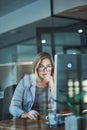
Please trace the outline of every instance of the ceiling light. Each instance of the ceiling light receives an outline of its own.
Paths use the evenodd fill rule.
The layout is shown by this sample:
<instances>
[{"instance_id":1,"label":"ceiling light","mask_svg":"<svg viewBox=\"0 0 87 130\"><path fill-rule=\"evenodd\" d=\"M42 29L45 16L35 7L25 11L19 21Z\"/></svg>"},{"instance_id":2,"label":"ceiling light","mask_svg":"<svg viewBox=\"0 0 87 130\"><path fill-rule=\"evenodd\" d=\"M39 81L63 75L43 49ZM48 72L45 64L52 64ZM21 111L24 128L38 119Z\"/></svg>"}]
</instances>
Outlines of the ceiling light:
<instances>
[{"instance_id":1,"label":"ceiling light","mask_svg":"<svg viewBox=\"0 0 87 130\"><path fill-rule=\"evenodd\" d=\"M41 40L41 43L44 44L46 43L46 40Z\"/></svg>"},{"instance_id":2,"label":"ceiling light","mask_svg":"<svg viewBox=\"0 0 87 130\"><path fill-rule=\"evenodd\" d=\"M78 33L82 33L83 31L83 29L78 29Z\"/></svg>"}]
</instances>

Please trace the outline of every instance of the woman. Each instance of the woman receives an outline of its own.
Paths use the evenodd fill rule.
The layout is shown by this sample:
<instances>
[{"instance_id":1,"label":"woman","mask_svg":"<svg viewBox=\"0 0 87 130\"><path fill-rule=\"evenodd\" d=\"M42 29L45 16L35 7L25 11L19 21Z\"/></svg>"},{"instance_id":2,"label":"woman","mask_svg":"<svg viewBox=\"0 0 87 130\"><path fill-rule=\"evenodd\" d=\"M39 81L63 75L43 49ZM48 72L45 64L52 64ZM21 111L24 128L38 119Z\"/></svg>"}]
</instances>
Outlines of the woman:
<instances>
[{"instance_id":1,"label":"woman","mask_svg":"<svg viewBox=\"0 0 87 130\"><path fill-rule=\"evenodd\" d=\"M53 61L49 53L45 52L40 52L42 53L37 54L33 62L32 69L32 74L28 75L25 75L21 81L18 84L14 93L9 110L12 115L16 118L26 118L35 119L37 118L39 114L43 114L47 112L46 111L48 107L48 98L51 98L52 95L54 90L54 82L53 78L54 68Z\"/></svg>"}]
</instances>

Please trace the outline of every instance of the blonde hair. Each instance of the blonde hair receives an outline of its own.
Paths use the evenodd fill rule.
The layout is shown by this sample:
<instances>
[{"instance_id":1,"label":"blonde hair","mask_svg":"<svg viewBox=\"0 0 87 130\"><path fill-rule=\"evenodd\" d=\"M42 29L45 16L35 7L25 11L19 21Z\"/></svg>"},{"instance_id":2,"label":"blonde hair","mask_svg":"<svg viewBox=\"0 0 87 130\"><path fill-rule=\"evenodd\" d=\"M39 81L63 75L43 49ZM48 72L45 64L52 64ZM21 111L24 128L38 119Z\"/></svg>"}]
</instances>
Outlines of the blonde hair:
<instances>
[{"instance_id":1,"label":"blonde hair","mask_svg":"<svg viewBox=\"0 0 87 130\"><path fill-rule=\"evenodd\" d=\"M32 73L34 73L36 77L37 82L38 81L41 81L40 77L39 77L37 69L38 69L39 65L40 64L42 60L46 58L50 60L52 68L51 74L53 77L54 71L54 65L53 60L51 56L48 52L41 52L37 54L34 59L32 66Z\"/></svg>"}]
</instances>

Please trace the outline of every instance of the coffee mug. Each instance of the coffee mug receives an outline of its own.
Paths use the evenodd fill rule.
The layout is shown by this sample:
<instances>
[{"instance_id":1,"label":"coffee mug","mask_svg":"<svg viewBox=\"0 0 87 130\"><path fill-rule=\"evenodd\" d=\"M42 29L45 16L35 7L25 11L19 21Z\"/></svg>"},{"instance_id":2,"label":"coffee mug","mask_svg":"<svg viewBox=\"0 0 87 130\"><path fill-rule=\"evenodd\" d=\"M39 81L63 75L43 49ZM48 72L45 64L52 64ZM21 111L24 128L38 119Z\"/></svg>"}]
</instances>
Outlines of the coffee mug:
<instances>
[{"instance_id":1,"label":"coffee mug","mask_svg":"<svg viewBox=\"0 0 87 130\"><path fill-rule=\"evenodd\" d=\"M62 125L64 122L62 118L62 115L60 114L56 114L57 124L58 125Z\"/></svg>"},{"instance_id":2,"label":"coffee mug","mask_svg":"<svg viewBox=\"0 0 87 130\"><path fill-rule=\"evenodd\" d=\"M55 127L57 127L57 118L56 113L48 113L47 117L46 115L47 124L48 124L50 128Z\"/></svg>"}]
</instances>

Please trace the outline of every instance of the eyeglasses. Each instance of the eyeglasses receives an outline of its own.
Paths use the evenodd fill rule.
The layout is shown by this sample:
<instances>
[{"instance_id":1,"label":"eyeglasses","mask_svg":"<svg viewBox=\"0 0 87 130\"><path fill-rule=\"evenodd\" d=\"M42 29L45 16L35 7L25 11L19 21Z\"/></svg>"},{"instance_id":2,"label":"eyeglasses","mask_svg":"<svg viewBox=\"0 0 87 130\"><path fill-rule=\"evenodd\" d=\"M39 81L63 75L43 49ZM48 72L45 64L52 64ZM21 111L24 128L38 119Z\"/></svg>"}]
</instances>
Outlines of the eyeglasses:
<instances>
[{"instance_id":1,"label":"eyeglasses","mask_svg":"<svg viewBox=\"0 0 87 130\"><path fill-rule=\"evenodd\" d=\"M40 65L38 68L39 71L42 71L47 70L45 71L50 72L52 70L52 66L50 66L50 65L45 67L44 65Z\"/></svg>"}]
</instances>

